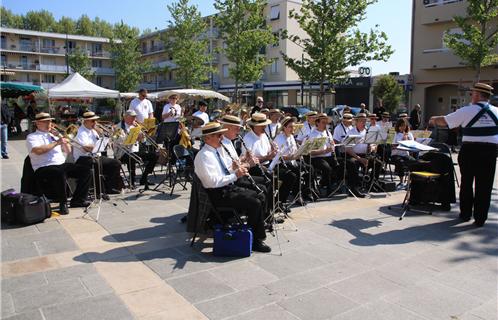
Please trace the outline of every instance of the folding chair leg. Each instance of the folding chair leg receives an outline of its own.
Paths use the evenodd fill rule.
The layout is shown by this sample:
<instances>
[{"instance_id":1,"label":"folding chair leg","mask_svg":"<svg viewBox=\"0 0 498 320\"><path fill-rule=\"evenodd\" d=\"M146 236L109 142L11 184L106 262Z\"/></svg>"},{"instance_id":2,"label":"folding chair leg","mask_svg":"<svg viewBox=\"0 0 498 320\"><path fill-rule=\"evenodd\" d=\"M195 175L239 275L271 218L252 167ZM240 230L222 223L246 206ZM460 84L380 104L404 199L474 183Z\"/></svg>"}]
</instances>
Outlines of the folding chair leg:
<instances>
[{"instance_id":1,"label":"folding chair leg","mask_svg":"<svg viewBox=\"0 0 498 320\"><path fill-rule=\"evenodd\" d=\"M191 241L190 247L194 247L193 246L195 242L195 240L197 236L197 232L195 233L194 234Z\"/></svg>"}]
</instances>

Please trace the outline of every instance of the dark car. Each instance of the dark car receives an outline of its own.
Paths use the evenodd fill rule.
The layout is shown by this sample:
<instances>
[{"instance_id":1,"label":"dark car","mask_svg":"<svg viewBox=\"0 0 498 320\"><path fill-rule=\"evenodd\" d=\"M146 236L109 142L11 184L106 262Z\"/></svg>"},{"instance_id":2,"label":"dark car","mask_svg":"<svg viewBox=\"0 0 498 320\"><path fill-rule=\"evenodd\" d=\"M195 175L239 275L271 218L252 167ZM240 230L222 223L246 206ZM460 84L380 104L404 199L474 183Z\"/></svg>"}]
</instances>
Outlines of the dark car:
<instances>
[{"instance_id":1,"label":"dark car","mask_svg":"<svg viewBox=\"0 0 498 320\"><path fill-rule=\"evenodd\" d=\"M282 111L287 115L290 115L297 118L297 119L301 120L303 119L305 114L311 111L311 110L305 107L283 107L279 109Z\"/></svg>"}]
</instances>

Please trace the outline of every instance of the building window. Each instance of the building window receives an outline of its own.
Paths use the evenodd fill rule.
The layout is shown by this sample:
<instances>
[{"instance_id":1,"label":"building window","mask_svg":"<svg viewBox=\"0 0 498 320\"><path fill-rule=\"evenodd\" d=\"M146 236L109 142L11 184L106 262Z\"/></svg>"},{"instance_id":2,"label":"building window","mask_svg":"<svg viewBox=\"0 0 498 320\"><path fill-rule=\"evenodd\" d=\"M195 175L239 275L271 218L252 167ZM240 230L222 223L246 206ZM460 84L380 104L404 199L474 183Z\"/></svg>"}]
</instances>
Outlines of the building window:
<instances>
[{"instance_id":1,"label":"building window","mask_svg":"<svg viewBox=\"0 0 498 320\"><path fill-rule=\"evenodd\" d=\"M147 46L146 42L142 42L142 53L147 53Z\"/></svg>"},{"instance_id":2,"label":"building window","mask_svg":"<svg viewBox=\"0 0 498 320\"><path fill-rule=\"evenodd\" d=\"M172 72L168 72L168 80L171 81L173 79Z\"/></svg>"},{"instance_id":3,"label":"building window","mask_svg":"<svg viewBox=\"0 0 498 320\"><path fill-rule=\"evenodd\" d=\"M97 59L93 59L92 62L92 67L98 68L102 68L102 60Z\"/></svg>"},{"instance_id":4,"label":"building window","mask_svg":"<svg viewBox=\"0 0 498 320\"><path fill-rule=\"evenodd\" d=\"M278 20L280 17L280 10L279 5L275 5L270 8L270 20Z\"/></svg>"},{"instance_id":5,"label":"building window","mask_svg":"<svg viewBox=\"0 0 498 320\"><path fill-rule=\"evenodd\" d=\"M20 61L22 66L24 67L22 68L27 68L28 63L28 59L27 56L21 56L21 57Z\"/></svg>"},{"instance_id":6,"label":"building window","mask_svg":"<svg viewBox=\"0 0 498 320\"><path fill-rule=\"evenodd\" d=\"M102 78L101 76L97 76L96 79L96 83L98 86L102 86Z\"/></svg>"},{"instance_id":7,"label":"building window","mask_svg":"<svg viewBox=\"0 0 498 320\"><path fill-rule=\"evenodd\" d=\"M441 6L442 5L459 2L464 1L462 0L423 0L423 3L425 7Z\"/></svg>"},{"instance_id":8,"label":"building window","mask_svg":"<svg viewBox=\"0 0 498 320\"><path fill-rule=\"evenodd\" d=\"M279 59L277 58L273 60L271 66L271 73L274 74L278 74L279 70L278 69L278 63Z\"/></svg>"},{"instance_id":9,"label":"building window","mask_svg":"<svg viewBox=\"0 0 498 320\"><path fill-rule=\"evenodd\" d=\"M450 28L443 33L442 44L442 48L447 49L447 44L445 40L445 35L447 34L451 35L452 34L462 34L463 36L463 30L460 28ZM467 45L470 45L470 43L468 40L462 39L461 38L460 42Z\"/></svg>"},{"instance_id":10,"label":"building window","mask_svg":"<svg viewBox=\"0 0 498 320\"><path fill-rule=\"evenodd\" d=\"M1 47L2 49L6 49L7 48L6 41L6 37L2 35L1 38Z\"/></svg>"},{"instance_id":11,"label":"building window","mask_svg":"<svg viewBox=\"0 0 498 320\"><path fill-rule=\"evenodd\" d=\"M43 40L42 44L43 48L52 49L55 47L55 40L51 39L43 39Z\"/></svg>"},{"instance_id":12,"label":"building window","mask_svg":"<svg viewBox=\"0 0 498 320\"><path fill-rule=\"evenodd\" d=\"M55 75L45 74L44 77L44 82L47 83L55 83Z\"/></svg>"},{"instance_id":13,"label":"building window","mask_svg":"<svg viewBox=\"0 0 498 320\"><path fill-rule=\"evenodd\" d=\"M1 65L2 67L6 67L7 63L7 59L5 54L2 54L1 57Z\"/></svg>"},{"instance_id":14,"label":"building window","mask_svg":"<svg viewBox=\"0 0 498 320\"><path fill-rule=\"evenodd\" d=\"M223 64L222 67L222 74L224 78L228 78L229 76L229 65L227 64Z\"/></svg>"}]
</instances>

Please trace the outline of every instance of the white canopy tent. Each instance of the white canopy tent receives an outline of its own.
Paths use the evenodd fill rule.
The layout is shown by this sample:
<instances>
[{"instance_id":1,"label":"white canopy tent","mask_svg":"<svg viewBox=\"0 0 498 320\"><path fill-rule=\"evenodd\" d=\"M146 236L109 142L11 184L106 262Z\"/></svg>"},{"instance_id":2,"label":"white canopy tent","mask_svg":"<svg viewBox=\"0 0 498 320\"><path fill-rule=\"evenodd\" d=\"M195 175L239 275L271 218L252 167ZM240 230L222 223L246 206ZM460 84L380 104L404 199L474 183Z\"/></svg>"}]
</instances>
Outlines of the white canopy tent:
<instances>
[{"instance_id":1,"label":"white canopy tent","mask_svg":"<svg viewBox=\"0 0 498 320\"><path fill-rule=\"evenodd\" d=\"M103 88L94 84L86 79L78 73L74 73L69 75L66 79L59 84L48 90L48 99L59 98L119 98L119 91Z\"/></svg>"},{"instance_id":2,"label":"white canopy tent","mask_svg":"<svg viewBox=\"0 0 498 320\"><path fill-rule=\"evenodd\" d=\"M230 103L230 99L226 96L217 92L209 90L193 89L178 89L176 90L170 90L162 91L157 93L157 99L166 98L172 94L176 94L179 96L180 100L184 100L188 98L197 99L212 99L216 98Z\"/></svg>"},{"instance_id":3,"label":"white canopy tent","mask_svg":"<svg viewBox=\"0 0 498 320\"><path fill-rule=\"evenodd\" d=\"M128 99L132 99L138 97L138 93L134 92L126 92L124 93L120 93L120 97L123 98ZM147 96L148 99L151 100L156 100L157 98L157 94L155 93L148 93Z\"/></svg>"}]
</instances>

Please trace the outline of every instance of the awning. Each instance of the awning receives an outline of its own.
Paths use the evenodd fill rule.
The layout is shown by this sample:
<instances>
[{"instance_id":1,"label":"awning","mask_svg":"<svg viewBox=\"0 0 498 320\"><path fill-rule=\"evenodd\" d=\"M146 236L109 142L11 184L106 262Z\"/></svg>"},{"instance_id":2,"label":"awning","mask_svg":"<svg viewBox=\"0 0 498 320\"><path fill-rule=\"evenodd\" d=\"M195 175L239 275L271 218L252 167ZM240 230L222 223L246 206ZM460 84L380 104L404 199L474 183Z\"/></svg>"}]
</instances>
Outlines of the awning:
<instances>
[{"instance_id":1,"label":"awning","mask_svg":"<svg viewBox=\"0 0 498 320\"><path fill-rule=\"evenodd\" d=\"M45 90L40 86L33 85L14 83L16 82L0 82L1 97L6 98L16 98L16 97L28 95L34 92L42 92Z\"/></svg>"}]
</instances>

